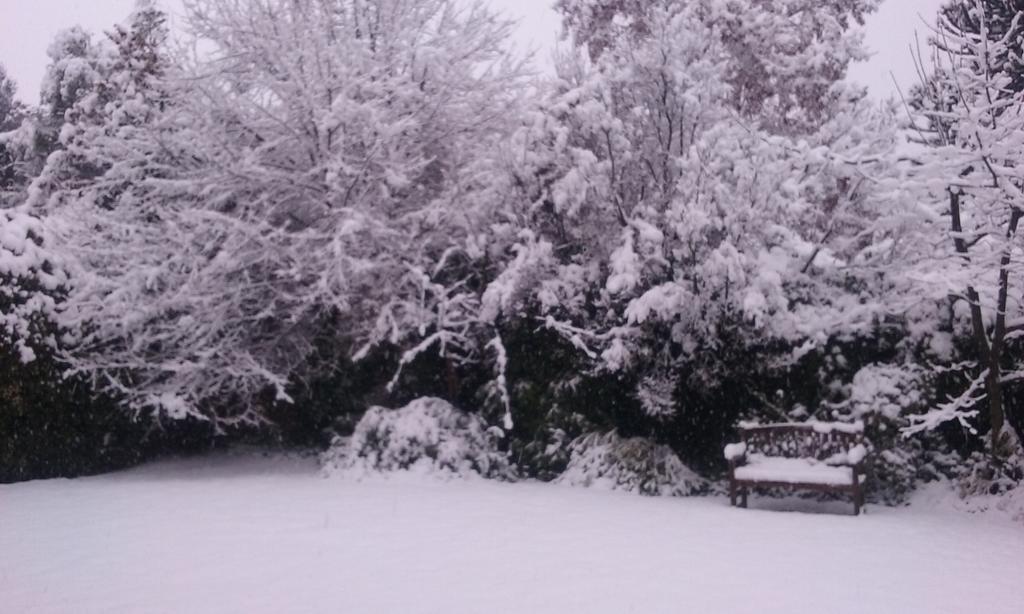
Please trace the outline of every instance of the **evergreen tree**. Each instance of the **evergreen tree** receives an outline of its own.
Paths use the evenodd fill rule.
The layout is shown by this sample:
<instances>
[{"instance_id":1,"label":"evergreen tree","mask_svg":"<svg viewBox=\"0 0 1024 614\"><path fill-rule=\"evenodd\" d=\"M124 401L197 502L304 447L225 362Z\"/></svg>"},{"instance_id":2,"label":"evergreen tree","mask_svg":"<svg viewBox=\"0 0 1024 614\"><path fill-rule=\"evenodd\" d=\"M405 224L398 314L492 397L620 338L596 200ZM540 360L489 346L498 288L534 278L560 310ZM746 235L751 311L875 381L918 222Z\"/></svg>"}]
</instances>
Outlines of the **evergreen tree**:
<instances>
[{"instance_id":1,"label":"evergreen tree","mask_svg":"<svg viewBox=\"0 0 1024 614\"><path fill-rule=\"evenodd\" d=\"M96 85L100 79L106 60L102 49L95 44L90 34L78 26L59 32L47 50L49 61L41 88L39 116L37 122L37 150L43 159L51 152L59 148L60 133L70 111L79 103L94 93Z\"/></svg>"},{"instance_id":2,"label":"evergreen tree","mask_svg":"<svg viewBox=\"0 0 1024 614\"><path fill-rule=\"evenodd\" d=\"M101 203L110 201L119 193L144 180L146 174L140 174L139 161L116 147L116 142L129 140L132 132L147 124L159 113L165 103L167 95L161 83L168 66L166 15L149 0L139 0L137 7L124 24L118 25L108 34L109 48L87 45L79 31L63 46L74 60L54 60L44 93L45 108L52 122L63 117L58 141L34 185L29 205L38 210L52 209L70 198L86 197ZM81 55L103 58L95 64L103 68L89 72L79 66L79 76L70 79L70 84L57 86L76 72L67 65L82 64ZM64 90L75 92L71 97L59 94Z\"/></svg>"},{"instance_id":3,"label":"evergreen tree","mask_svg":"<svg viewBox=\"0 0 1024 614\"><path fill-rule=\"evenodd\" d=\"M50 60L43 81L39 106L28 112L20 128L7 135L8 150L12 155L16 189L8 193L8 200L13 204L21 205L26 203L39 214L51 189L46 187L47 179L41 177L51 154L62 148L61 141L62 130L76 106L92 97L102 72L105 61L103 50L94 44L90 35L80 27L74 27L57 34L47 51ZM29 184L38 186L33 190Z\"/></svg>"},{"instance_id":4,"label":"evergreen tree","mask_svg":"<svg viewBox=\"0 0 1024 614\"><path fill-rule=\"evenodd\" d=\"M7 75L4 67L0 64L0 209L9 205L8 201L13 201L12 195L15 191L18 175L16 166L17 158L17 146L13 132L21 123L25 114L24 106L15 98L16 90L15 83Z\"/></svg>"},{"instance_id":5,"label":"evergreen tree","mask_svg":"<svg viewBox=\"0 0 1024 614\"><path fill-rule=\"evenodd\" d=\"M23 106L16 97L16 85L12 79L8 76L4 67L0 63L0 133L11 130L18 126L24 114L24 110Z\"/></svg>"}]
</instances>

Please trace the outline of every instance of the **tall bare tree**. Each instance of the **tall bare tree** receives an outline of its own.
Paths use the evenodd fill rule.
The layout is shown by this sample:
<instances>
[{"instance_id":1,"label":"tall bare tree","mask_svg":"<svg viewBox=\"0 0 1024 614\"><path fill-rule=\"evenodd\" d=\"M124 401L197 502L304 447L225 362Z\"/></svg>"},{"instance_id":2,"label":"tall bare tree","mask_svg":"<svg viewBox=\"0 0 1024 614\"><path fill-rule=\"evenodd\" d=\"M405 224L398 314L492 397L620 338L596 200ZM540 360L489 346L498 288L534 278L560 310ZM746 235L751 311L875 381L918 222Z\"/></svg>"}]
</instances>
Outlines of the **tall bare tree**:
<instances>
[{"instance_id":1,"label":"tall bare tree","mask_svg":"<svg viewBox=\"0 0 1024 614\"><path fill-rule=\"evenodd\" d=\"M1024 12L1016 11L1009 23L994 27L993 3L982 0L957 0L940 13L939 26L932 43L937 63L921 89L920 112L927 120L925 141L934 146L922 158L919 175L936 196L937 208L931 222L947 243L935 253L953 298L953 309L967 325L974 349L973 371L963 392L932 412L915 418L911 432L930 428L946 420L960 420L965 425L982 411L988 431L991 453L1002 457L1019 449L1019 441L1006 419L1006 386L1024 378L1024 363L1021 359L1019 343L1024 331L1024 241L1020 232L1024 208L1024 118L1024 93L1014 85L1019 77L1012 59L1019 48L1019 26Z\"/></svg>"}]
</instances>

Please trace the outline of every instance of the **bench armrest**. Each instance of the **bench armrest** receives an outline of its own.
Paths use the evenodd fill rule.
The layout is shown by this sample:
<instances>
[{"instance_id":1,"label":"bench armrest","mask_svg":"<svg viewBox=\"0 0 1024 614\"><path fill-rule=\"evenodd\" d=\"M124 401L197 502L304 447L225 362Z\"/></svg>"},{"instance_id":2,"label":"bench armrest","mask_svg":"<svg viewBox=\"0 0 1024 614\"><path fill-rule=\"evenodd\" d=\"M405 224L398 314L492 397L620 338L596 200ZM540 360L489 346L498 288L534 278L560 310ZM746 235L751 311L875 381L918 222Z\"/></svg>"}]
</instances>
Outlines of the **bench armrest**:
<instances>
[{"instance_id":1,"label":"bench armrest","mask_svg":"<svg viewBox=\"0 0 1024 614\"><path fill-rule=\"evenodd\" d=\"M746 463L746 443L735 443L727 444L724 449L724 455L729 464L730 468L742 465Z\"/></svg>"}]
</instances>

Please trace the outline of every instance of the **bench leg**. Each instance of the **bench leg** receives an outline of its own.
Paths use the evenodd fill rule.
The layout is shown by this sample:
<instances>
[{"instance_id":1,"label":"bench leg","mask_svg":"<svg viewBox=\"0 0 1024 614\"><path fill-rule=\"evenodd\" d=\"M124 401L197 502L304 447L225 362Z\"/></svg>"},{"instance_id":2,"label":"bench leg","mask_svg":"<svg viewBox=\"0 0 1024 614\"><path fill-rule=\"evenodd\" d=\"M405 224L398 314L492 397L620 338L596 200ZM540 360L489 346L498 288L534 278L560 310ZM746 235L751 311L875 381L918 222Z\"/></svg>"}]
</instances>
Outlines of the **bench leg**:
<instances>
[{"instance_id":1,"label":"bench leg","mask_svg":"<svg viewBox=\"0 0 1024 614\"><path fill-rule=\"evenodd\" d=\"M748 487L744 486L741 492L741 508L748 508Z\"/></svg>"},{"instance_id":2,"label":"bench leg","mask_svg":"<svg viewBox=\"0 0 1024 614\"><path fill-rule=\"evenodd\" d=\"M857 484L852 491L852 495L854 506L854 515L856 516L860 514L864 507L865 500L863 484Z\"/></svg>"},{"instance_id":3,"label":"bench leg","mask_svg":"<svg viewBox=\"0 0 1024 614\"><path fill-rule=\"evenodd\" d=\"M730 506L736 506L737 502L737 489L735 479L730 478L729 487Z\"/></svg>"},{"instance_id":4,"label":"bench leg","mask_svg":"<svg viewBox=\"0 0 1024 614\"><path fill-rule=\"evenodd\" d=\"M858 478L858 470L855 466L852 471L852 491L854 507L854 515L859 516L863 503L863 487Z\"/></svg>"}]
</instances>

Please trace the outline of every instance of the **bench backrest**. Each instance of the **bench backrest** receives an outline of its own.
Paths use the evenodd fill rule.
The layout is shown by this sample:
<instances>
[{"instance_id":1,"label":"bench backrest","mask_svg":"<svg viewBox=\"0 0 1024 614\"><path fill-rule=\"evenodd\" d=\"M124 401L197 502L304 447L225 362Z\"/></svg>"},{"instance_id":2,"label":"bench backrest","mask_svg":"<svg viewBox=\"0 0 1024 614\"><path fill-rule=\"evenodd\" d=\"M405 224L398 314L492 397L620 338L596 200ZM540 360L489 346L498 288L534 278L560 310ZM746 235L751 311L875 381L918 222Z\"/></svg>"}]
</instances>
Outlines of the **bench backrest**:
<instances>
[{"instance_id":1,"label":"bench backrest","mask_svg":"<svg viewBox=\"0 0 1024 614\"><path fill-rule=\"evenodd\" d=\"M850 449L863 441L863 425L859 423L807 422L803 423L785 423L767 424L741 423L738 428L747 453L794 458L813 458L819 460L825 460L837 454L846 454Z\"/></svg>"}]
</instances>

